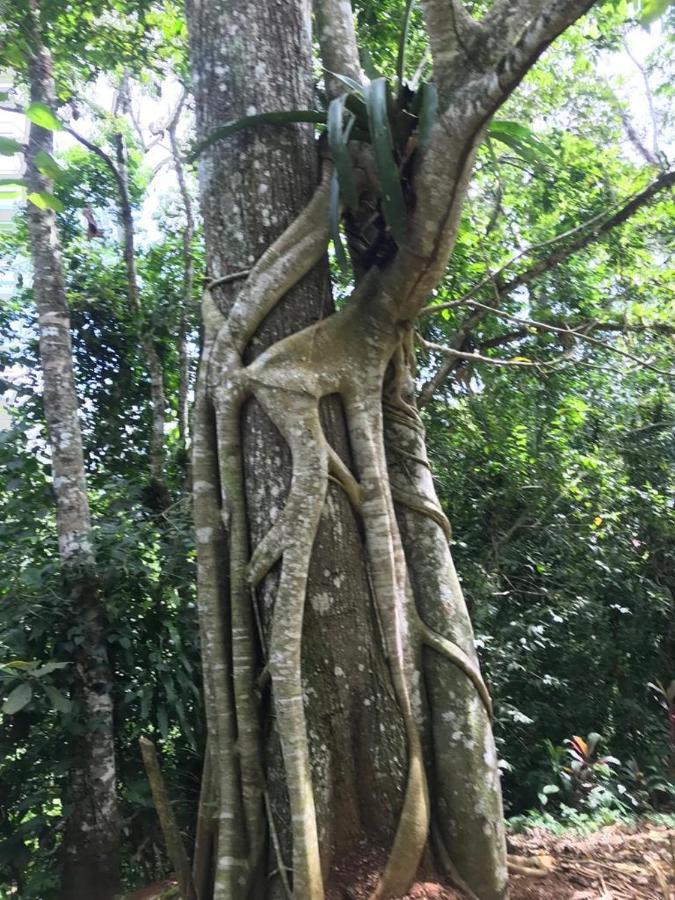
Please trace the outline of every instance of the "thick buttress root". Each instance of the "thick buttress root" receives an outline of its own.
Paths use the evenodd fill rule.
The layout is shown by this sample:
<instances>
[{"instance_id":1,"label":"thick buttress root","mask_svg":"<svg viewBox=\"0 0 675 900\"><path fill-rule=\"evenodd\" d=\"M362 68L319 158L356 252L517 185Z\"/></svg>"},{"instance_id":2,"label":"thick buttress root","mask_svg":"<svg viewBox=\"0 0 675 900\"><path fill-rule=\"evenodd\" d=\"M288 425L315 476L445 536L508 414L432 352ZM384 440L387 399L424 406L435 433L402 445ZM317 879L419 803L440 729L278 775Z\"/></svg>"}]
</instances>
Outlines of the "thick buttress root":
<instances>
[{"instance_id":1,"label":"thick buttress root","mask_svg":"<svg viewBox=\"0 0 675 900\"><path fill-rule=\"evenodd\" d=\"M430 803L416 684L423 646L444 657L466 675L486 709L491 712L490 698L474 661L458 646L424 623L415 605L393 502L404 504L431 519L449 537L447 519L426 497L390 487L385 449L381 393L389 363L401 350L402 330L392 314L390 298L379 294L378 272L365 277L344 310L272 346L247 367L241 363L248 342L274 305L315 263L325 251L329 170L310 205L256 264L226 318L219 314L207 290L204 307L206 351L199 381L195 441L195 514L197 526L201 618L207 676L206 691L210 764L219 811L214 840L215 881L213 896L225 900L245 900L259 881L266 854L265 821L271 815L261 760L258 690L264 676L270 680L291 811L293 896L298 900L322 900L324 895L301 678L301 638L310 561L330 478L340 484L362 519L374 604L381 627L391 679L405 730L408 760L406 785L392 851L371 900L402 895L413 881L430 834ZM240 420L242 404L254 397L287 442L292 458L292 483L283 510L256 548L249 545ZM354 460L355 475L329 445L320 426L320 399L335 393L342 398ZM280 559L281 568L270 632L263 652L254 615L254 590ZM224 557L230 561L228 583L217 573ZM281 867L279 840L272 841Z\"/></svg>"}]
</instances>

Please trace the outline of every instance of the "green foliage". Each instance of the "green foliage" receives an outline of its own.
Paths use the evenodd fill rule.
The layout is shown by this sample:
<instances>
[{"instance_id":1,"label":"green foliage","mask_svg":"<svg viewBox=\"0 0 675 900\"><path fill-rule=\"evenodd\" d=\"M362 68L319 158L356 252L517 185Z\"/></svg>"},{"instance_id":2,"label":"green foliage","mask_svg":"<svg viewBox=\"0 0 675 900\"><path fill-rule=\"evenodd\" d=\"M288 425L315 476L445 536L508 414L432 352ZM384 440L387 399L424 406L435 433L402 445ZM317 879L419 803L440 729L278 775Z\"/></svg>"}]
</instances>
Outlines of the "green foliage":
<instances>
[{"instance_id":1,"label":"green foliage","mask_svg":"<svg viewBox=\"0 0 675 900\"><path fill-rule=\"evenodd\" d=\"M482 368L466 360L424 411L434 476L455 533L454 551L476 627L478 646L495 700L507 805L520 825L589 830L642 812L673 809L673 673L675 404L668 381L600 347L580 343L564 365L556 336L489 315L474 325L462 351L538 360L542 369ZM104 160L78 146L56 158L39 154L35 164L56 183L51 194L32 194L30 203L56 210L63 250L90 497L115 679L116 732L127 883L153 881L162 874L162 843L136 746L140 733L149 732L159 741L171 798L186 835L194 823L203 740L194 571L186 466L176 424L179 362L176 340L182 313L182 219L172 194L164 201L152 241L143 235L136 249L143 313L131 312L116 226L116 183ZM67 749L79 726L70 691L70 673L78 640L58 563L50 469L41 404L35 316L28 279L0 309L0 363L8 373L0 388L8 413L0 439L0 546L4 572L0 596L0 880L25 898L58 897L58 856L66 807ZM619 46L630 11L626 2L602 3L549 52L493 124L478 157L470 204L437 302L454 301L529 245L532 249L472 295L484 303L510 278L551 254L550 238L602 218L653 179L653 169L636 163L622 145L624 108L594 68L602 53ZM438 118L438 99L429 75L420 10L411 2L355 3L369 84L360 86L336 72L346 92L324 109L268 112L226 123L192 152L246 128L304 122L325 129L336 168L330 211L335 254L345 271L335 293L348 291L348 259L340 235L341 220L360 205L350 158L356 141L371 144L382 189L381 210L387 231L400 243L414 198L408 196L410 166ZM602 239L559 263L502 301L505 314L553 323L612 322L627 329L617 346L672 367L672 199L662 198ZM179 6L132 0L43 1L46 40L55 58L59 109L29 105L28 117L55 130L86 106L87 93L101 73L113 83L127 70L153 95L168 71L187 76L185 23ZM163 364L168 402L169 507L158 512L147 474L150 426L149 383L138 335L150 336ZM101 147L109 153L112 132L125 127L131 202L140 220L149 179L130 128L95 109ZM4 27L0 59L24 86L28 53L27 0L17 0ZM665 41L648 62L660 120L673 91L665 75L670 53ZM423 322L424 336L444 342L460 332L469 310L452 308ZM0 244L1 261L26 261L26 225L20 216ZM186 317L193 357L198 340L197 289ZM91 208L103 234L87 241L80 212ZM666 11L664 2L644 2L639 13L645 23ZM420 381L432 376L439 362L420 354ZM204 273L201 245L194 240L195 285ZM0 137L0 155L21 153L21 143ZM598 733L617 758L597 756Z\"/></svg>"},{"instance_id":2,"label":"green foliage","mask_svg":"<svg viewBox=\"0 0 675 900\"><path fill-rule=\"evenodd\" d=\"M137 253L143 293L142 322L129 309L126 278L114 225L115 185L101 159L75 147L53 163L62 171L56 189L64 209L58 216L62 239L96 548L108 621L107 638L115 675L116 741L127 883L132 885L156 880L166 873L163 845L136 743L142 733L153 734L160 745L166 778L180 824L188 836L194 824L203 746L203 729L190 505L186 492L186 461L177 444L176 406L178 371L176 339L183 300L182 219L169 196L158 227L159 238ZM18 886L21 897L43 900L58 895L58 856L67 806L64 793L69 745L81 726L70 695L70 668L80 636L68 608L67 593L59 570L49 466L38 376L36 320L29 286L19 289L0 311L0 364L9 376L0 385L4 417L0 441L0 555L9 569L0 589L0 704L4 703L0 726L0 884ZM150 420L148 378L137 337L141 326L151 336L165 365L171 430L167 435L170 506L158 515L154 507L147 473ZM21 217L2 238L0 252L5 259L24 260L27 252L25 224ZM104 225L102 238L86 241L78 211L87 205ZM130 192L136 205L145 191L142 173L132 155ZM196 340L196 296L186 321L191 340ZM201 274L201 249L194 246L197 285Z\"/></svg>"}]
</instances>

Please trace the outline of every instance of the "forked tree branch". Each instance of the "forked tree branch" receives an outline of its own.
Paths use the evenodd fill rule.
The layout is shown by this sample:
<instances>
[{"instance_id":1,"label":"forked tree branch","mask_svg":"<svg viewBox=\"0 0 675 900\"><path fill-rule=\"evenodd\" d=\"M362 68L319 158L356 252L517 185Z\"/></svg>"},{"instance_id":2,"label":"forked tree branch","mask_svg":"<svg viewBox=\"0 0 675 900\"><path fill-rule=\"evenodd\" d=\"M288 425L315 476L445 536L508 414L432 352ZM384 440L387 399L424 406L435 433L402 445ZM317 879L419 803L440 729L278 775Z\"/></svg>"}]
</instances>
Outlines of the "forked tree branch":
<instances>
[{"instance_id":1,"label":"forked tree branch","mask_svg":"<svg viewBox=\"0 0 675 900\"><path fill-rule=\"evenodd\" d=\"M597 216L564 233L521 251L497 270L489 273L459 299L445 304L430 304L421 311L422 316L461 306L470 306L474 311L461 322L450 342L450 348L459 349L472 329L490 313L501 315L495 308L498 304L515 290L547 272L576 252L584 248L627 220L662 191L671 187L675 182L675 170L662 174L642 191L629 199L611 216L599 223ZM552 244L557 243L575 234L575 239L533 265L503 284L499 284L499 276L519 259ZM421 389L419 401L421 405L427 403L456 366L456 361L448 357L431 379ZM471 302L471 298L482 288L490 283L494 290L494 301L492 305Z\"/></svg>"},{"instance_id":2,"label":"forked tree branch","mask_svg":"<svg viewBox=\"0 0 675 900\"><path fill-rule=\"evenodd\" d=\"M482 69L476 77L466 79L460 89L454 92L451 101L442 114L448 126L454 128L461 127L482 126L515 89L529 70L553 41L564 31L592 7L594 0L549 0L537 13L520 33L518 40L486 68ZM524 14L526 21L532 3L526 2L510 4L511 14L509 20L520 26ZM501 24L500 28L509 30L507 25ZM492 34L493 38L498 39L499 35Z\"/></svg>"},{"instance_id":3,"label":"forked tree branch","mask_svg":"<svg viewBox=\"0 0 675 900\"><path fill-rule=\"evenodd\" d=\"M489 284L496 284L499 299L503 299L519 287L523 286L551 269L572 255L600 238L615 227L626 221L660 192L675 184L675 170L662 174L642 191L634 195L621 206L615 214L600 222L602 214L598 215L563 233L528 247L518 253L497 269L488 273L458 300L442 304L430 304L421 310L420 316L436 313L444 309L450 309L463 305L482 288ZM521 258L532 254L546 247L564 240L575 234L579 235L576 239L528 268L504 284L499 284L499 276Z\"/></svg>"}]
</instances>

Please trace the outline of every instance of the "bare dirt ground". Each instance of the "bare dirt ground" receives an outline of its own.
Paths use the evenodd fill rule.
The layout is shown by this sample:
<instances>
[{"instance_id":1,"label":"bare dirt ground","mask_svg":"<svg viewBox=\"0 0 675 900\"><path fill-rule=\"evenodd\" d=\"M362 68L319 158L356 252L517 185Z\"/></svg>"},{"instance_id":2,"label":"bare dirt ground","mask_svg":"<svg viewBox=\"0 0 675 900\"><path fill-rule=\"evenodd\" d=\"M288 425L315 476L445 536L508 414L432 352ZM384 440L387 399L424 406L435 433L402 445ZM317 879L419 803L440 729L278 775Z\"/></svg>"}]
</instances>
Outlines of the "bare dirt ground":
<instances>
[{"instance_id":1,"label":"bare dirt ground","mask_svg":"<svg viewBox=\"0 0 675 900\"><path fill-rule=\"evenodd\" d=\"M508 837L512 852L541 868L543 874L539 876L512 875L510 879L510 900L675 900L675 830L646 824L637 827L615 826L607 827L589 836L556 836L540 828ZM348 862L337 869L326 900L365 900L376 883L378 866L366 857L356 866ZM464 895L430 876L416 883L404 900L463 900Z\"/></svg>"},{"instance_id":2,"label":"bare dirt ground","mask_svg":"<svg viewBox=\"0 0 675 900\"><path fill-rule=\"evenodd\" d=\"M543 874L536 876L512 875L510 879L510 900L675 900L675 829L645 824L638 826L609 826L589 836L556 836L542 829L532 829L522 834L510 835L509 840L512 852L538 866ZM327 900L366 900L377 882L381 861L378 855L365 852L352 859L346 860L335 868L327 892ZM430 874L417 881L402 900L464 900L464 895ZM128 895L126 900L154 900L168 895L175 883L168 881Z\"/></svg>"}]
</instances>

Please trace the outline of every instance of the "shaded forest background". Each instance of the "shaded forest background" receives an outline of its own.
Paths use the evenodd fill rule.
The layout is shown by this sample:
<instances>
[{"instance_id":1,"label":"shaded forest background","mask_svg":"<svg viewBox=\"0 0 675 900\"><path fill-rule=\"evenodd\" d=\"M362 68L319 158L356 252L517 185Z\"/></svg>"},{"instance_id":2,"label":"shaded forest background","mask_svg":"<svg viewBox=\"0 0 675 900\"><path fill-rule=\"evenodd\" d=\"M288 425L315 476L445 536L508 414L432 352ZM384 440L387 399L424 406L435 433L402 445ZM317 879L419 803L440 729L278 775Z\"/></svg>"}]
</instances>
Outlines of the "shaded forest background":
<instances>
[{"instance_id":1,"label":"shaded forest background","mask_svg":"<svg viewBox=\"0 0 675 900\"><path fill-rule=\"evenodd\" d=\"M453 550L475 626L483 670L493 695L507 815L556 827L587 827L639 814L668 815L675 809L675 697L668 687L675 676L675 424L672 268L673 198L661 188L621 219L631 199L668 174L672 145L672 10L646 30L632 6L604 2L549 51L500 114L500 124L482 147L451 267L433 303L451 305L422 319L417 373L434 475L453 533ZM168 867L137 744L142 733L155 738L179 820L188 835L193 827L204 745L187 436L182 420L186 387L192 384L200 337L199 308L204 272L193 168L187 161L192 129L183 14L173 5L111 4L113 24L91 22L84 38L77 13L62 16L60 67L72 69L71 87L60 96L58 133L72 129L105 155L74 138L61 142L53 197L64 247L90 498L109 625L107 638L115 675L116 738L127 882L130 887L163 876ZM3 414L0 442L0 688L5 704L0 725L0 884L18 886L20 897L49 898L56 887L67 739L76 725L69 703L68 664L80 637L64 611L44 425L25 216L21 209L0 236L0 259L18 277L0 312ZM359 33L378 71L395 71L401 27L399 4L360 2ZM119 190L109 163L121 138L127 157L129 195L136 226L140 308L130 305L119 218ZM150 475L151 402L142 335L150 340L161 362L167 403L162 482ZM410 75L425 68L425 50L413 11L408 60ZM3 63L20 73L20 43L5 43ZM19 76L6 104L26 103ZM130 104L109 103L124 80ZM330 257L345 294L350 283ZM460 353L448 356L434 347L451 344Z\"/></svg>"}]
</instances>

